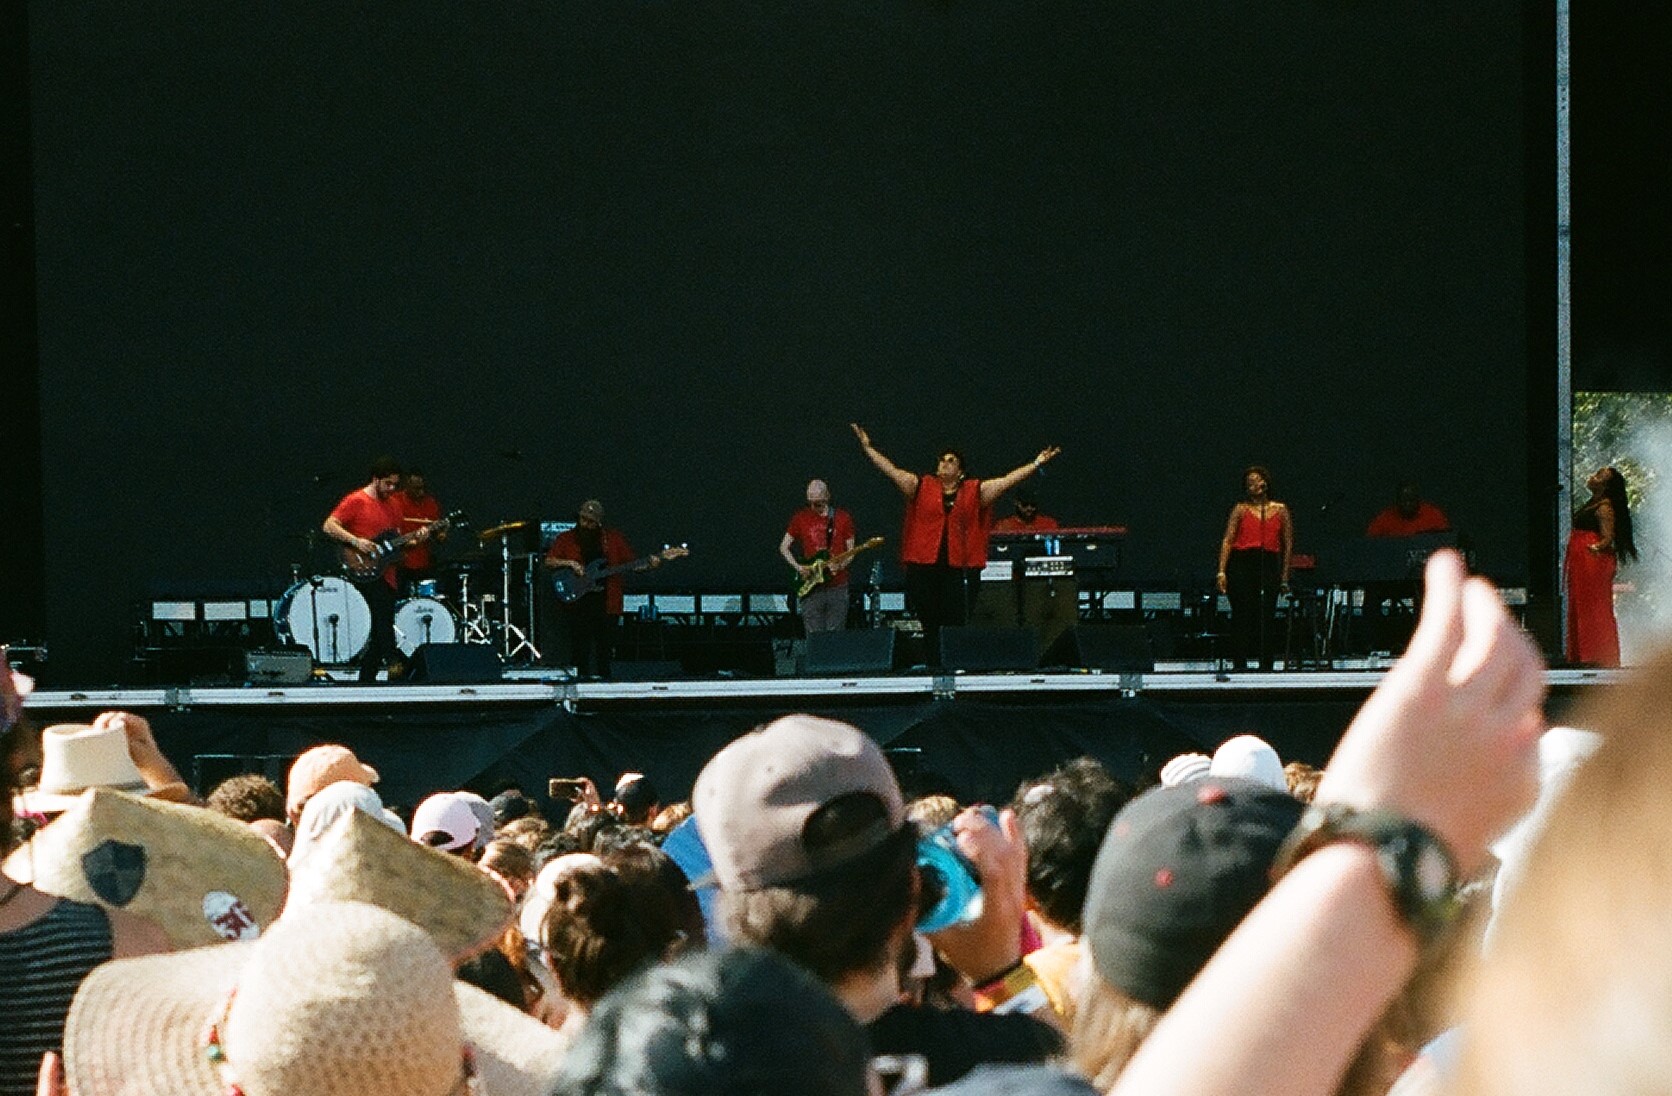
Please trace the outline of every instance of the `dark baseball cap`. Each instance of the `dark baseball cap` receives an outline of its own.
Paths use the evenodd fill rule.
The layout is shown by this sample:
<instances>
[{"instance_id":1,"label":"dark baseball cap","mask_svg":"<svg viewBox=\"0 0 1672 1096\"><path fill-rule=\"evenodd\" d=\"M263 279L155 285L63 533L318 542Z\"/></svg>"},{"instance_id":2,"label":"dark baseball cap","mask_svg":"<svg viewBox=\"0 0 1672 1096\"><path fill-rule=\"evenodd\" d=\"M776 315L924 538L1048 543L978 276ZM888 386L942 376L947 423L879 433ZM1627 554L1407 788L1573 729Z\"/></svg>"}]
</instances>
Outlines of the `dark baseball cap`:
<instances>
[{"instance_id":1,"label":"dark baseball cap","mask_svg":"<svg viewBox=\"0 0 1672 1096\"><path fill-rule=\"evenodd\" d=\"M1169 1006L1270 887L1270 869L1279 847L1298 822L1304 806L1291 796L1245 779L1210 777L1179 786L1155 788L1135 799L1115 817L1095 860L1084 915L1084 934L1096 970L1108 984L1137 1001L1162 1010Z\"/></svg>"}]
</instances>

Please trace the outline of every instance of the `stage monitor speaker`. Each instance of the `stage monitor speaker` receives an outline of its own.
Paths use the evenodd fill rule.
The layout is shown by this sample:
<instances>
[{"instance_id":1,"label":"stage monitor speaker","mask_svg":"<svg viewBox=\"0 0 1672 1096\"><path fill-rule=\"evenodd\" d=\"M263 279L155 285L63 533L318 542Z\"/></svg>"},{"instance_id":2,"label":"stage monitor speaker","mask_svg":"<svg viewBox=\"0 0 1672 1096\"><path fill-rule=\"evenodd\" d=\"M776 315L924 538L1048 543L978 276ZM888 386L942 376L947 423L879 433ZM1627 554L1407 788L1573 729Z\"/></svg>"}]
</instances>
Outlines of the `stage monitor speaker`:
<instances>
[{"instance_id":1,"label":"stage monitor speaker","mask_svg":"<svg viewBox=\"0 0 1672 1096\"><path fill-rule=\"evenodd\" d=\"M940 631L940 652L942 666L948 669L979 671L1032 670L1039 665L1039 640L1037 634L1030 628L946 627Z\"/></svg>"},{"instance_id":2,"label":"stage monitor speaker","mask_svg":"<svg viewBox=\"0 0 1672 1096\"><path fill-rule=\"evenodd\" d=\"M678 660L624 660L616 659L611 662L610 680L621 682L650 682L679 680L686 676L683 663Z\"/></svg>"},{"instance_id":3,"label":"stage monitor speaker","mask_svg":"<svg viewBox=\"0 0 1672 1096\"><path fill-rule=\"evenodd\" d=\"M313 659L309 649L301 647L244 651L242 659L243 679L251 684L264 685L297 685L310 682L313 670Z\"/></svg>"},{"instance_id":4,"label":"stage monitor speaker","mask_svg":"<svg viewBox=\"0 0 1672 1096\"><path fill-rule=\"evenodd\" d=\"M481 644L446 643L428 643L417 647L410 659L406 681L415 684L481 684L499 682L502 678L502 663L493 647Z\"/></svg>"},{"instance_id":5,"label":"stage monitor speaker","mask_svg":"<svg viewBox=\"0 0 1672 1096\"><path fill-rule=\"evenodd\" d=\"M1085 668L1122 672L1154 672L1155 658L1147 627L1140 625L1103 625L1079 626L1070 634L1077 652L1072 664Z\"/></svg>"},{"instance_id":6,"label":"stage monitor speaker","mask_svg":"<svg viewBox=\"0 0 1672 1096\"><path fill-rule=\"evenodd\" d=\"M890 627L860 630L838 630L811 634L807 637L804 664L806 674L819 676L876 673L886 673L894 668L896 630Z\"/></svg>"}]
</instances>

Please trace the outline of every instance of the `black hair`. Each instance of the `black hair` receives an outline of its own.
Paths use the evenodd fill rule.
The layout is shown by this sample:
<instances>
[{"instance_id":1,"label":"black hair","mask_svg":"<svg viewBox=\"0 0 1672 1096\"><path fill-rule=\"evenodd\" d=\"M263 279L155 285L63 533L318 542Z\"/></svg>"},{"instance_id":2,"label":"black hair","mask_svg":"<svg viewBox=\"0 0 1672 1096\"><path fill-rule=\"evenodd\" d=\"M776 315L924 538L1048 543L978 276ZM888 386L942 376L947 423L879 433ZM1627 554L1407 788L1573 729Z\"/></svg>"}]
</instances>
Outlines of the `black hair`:
<instances>
[{"instance_id":1,"label":"black hair","mask_svg":"<svg viewBox=\"0 0 1672 1096\"><path fill-rule=\"evenodd\" d=\"M371 464L368 477L372 480L382 479L389 476L400 475L402 470L398 462L392 456L384 455L376 458Z\"/></svg>"},{"instance_id":2,"label":"black hair","mask_svg":"<svg viewBox=\"0 0 1672 1096\"><path fill-rule=\"evenodd\" d=\"M788 962L768 952L739 948L691 955L650 969L627 982L600 1002L563 1061L554 1091L559 1096L682 1096L691 1093L796 1093L802 1096L865 1096L869 1049L863 1028L830 991Z\"/></svg>"},{"instance_id":3,"label":"black hair","mask_svg":"<svg viewBox=\"0 0 1672 1096\"><path fill-rule=\"evenodd\" d=\"M1614 514L1614 543L1616 554L1621 557L1636 560L1638 556L1633 534L1633 523L1623 473L1615 466L1610 466L1605 470L1611 473L1604 488L1603 497L1611 503Z\"/></svg>"},{"instance_id":4,"label":"black hair","mask_svg":"<svg viewBox=\"0 0 1672 1096\"><path fill-rule=\"evenodd\" d=\"M949 455L953 457L958 461L960 472L967 476L969 472L969 464L962 451L954 447L942 447L937 454L937 465L940 458Z\"/></svg>"},{"instance_id":5,"label":"black hair","mask_svg":"<svg viewBox=\"0 0 1672 1096\"><path fill-rule=\"evenodd\" d=\"M1093 758L1083 756L1019 788L1012 804L1028 851L1027 889L1047 920L1076 934L1081 932L1082 913L1094 863L1105 834L1117 813L1131 797L1133 792Z\"/></svg>"},{"instance_id":6,"label":"black hair","mask_svg":"<svg viewBox=\"0 0 1672 1096\"><path fill-rule=\"evenodd\" d=\"M1239 488L1246 495L1246 481L1248 476L1255 473L1259 474L1265 482L1268 498L1273 492L1273 479L1268 468L1259 464L1251 464L1243 469L1239 477Z\"/></svg>"}]
</instances>

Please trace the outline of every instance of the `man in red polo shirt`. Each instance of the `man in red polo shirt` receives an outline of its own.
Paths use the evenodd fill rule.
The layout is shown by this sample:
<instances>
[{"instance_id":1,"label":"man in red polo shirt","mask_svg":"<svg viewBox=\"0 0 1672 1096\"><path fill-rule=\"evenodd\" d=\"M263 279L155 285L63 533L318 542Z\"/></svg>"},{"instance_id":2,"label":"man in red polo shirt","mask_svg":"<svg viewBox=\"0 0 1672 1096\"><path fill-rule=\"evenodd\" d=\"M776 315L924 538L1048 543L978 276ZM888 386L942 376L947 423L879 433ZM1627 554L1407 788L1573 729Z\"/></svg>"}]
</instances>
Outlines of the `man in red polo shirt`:
<instances>
[{"instance_id":1,"label":"man in red polo shirt","mask_svg":"<svg viewBox=\"0 0 1672 1096\"><path fill-rule=\"evenodd\" d=\"M321 526L328 537L361 554L375 554L378 549L376 538L386 533L400 531L402 513L394 498L400 479L400 468L392 458L381 457L373 463L368 483L344 496ZM394 631L396 565L392 563L375 577L366 579L350 576L367 602L371 616L371 631L361 660L360 679L362 683L375 681L379 668L396 661L398 651Z\"/></svg>"},{"instance_id":2,"label":"man in red polo shirt","mask_svg":"<svg viewBox=\"0 0 1672 1096\"><path fill-rule=\"evenodd\" d=\"M790 521L780 545L780 554L804 581L812 574L806 563L822 553L830 558L853 549L856 537L853 519L847 511L833 506L828 484L816 478L808 483L806 490L807 506L797 511ZM798 606L807 634L845 628L848 611L848 568L830 572L824 582L801 598ZM795 547L800 556L791 553Z\"/></svg>"}]
</instances>

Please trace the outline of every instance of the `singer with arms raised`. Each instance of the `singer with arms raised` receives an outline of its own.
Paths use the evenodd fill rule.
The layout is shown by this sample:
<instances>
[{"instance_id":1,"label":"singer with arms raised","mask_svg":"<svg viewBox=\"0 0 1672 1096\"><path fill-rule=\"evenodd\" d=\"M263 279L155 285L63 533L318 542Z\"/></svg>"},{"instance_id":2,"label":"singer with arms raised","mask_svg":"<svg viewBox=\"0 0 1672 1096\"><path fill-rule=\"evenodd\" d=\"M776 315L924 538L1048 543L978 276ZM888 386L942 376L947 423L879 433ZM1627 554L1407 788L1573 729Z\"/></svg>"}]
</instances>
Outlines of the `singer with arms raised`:
<instances>
[{"instance_id":1,"label":"singer with arms raised","mask_svg":"<svg viewBox=\"0 0 1672 1096\"><path fill-rule=\"evenodd\" d=\"M988 480L967 478L963 454L951 449L941 450L934 473L914 474L898 467L872 445L868 434L858 423L850 424L867 458L895 484L907 501L901 543L901 558L906 570L908 600L923 625L927 659L938 663L940 628L965 624L971 587L986 562L987 537L992 523L992 505L1007 491L1035 473L1061 452L1055 445L1041 450L1035 458L1002 476Z\"/></svg>"}]
</instances>

